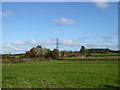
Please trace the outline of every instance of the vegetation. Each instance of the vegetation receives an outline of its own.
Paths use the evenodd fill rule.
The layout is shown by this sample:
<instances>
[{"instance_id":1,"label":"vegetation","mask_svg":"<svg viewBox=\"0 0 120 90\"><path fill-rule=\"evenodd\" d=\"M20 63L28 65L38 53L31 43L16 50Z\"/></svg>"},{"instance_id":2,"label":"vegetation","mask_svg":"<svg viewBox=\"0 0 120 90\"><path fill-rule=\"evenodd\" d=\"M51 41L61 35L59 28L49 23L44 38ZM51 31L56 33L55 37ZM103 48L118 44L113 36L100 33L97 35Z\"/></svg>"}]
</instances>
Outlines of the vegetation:
<instances>
[{"instance_id":1,"label":"vegetation","mask_svg":"<svg viewBox=\"0 0 120 90\"><path fill-rule=\"evenodd\" d=\"M99 56L119 56L119 51L115 51L108 49L93 49L95 48L91 49L86 49L85 46L81 46L81 50L79 51L60 51L59 53L59 50L55 49L54 48L52 52L50 49L41 47L42 46L37 46L32 48L28 51L26 51L25 55L24 53L22 54L6 54L2 55L2 58L22 58L37 57L42 57L47 58L51 59L49 58L53 59L57 59L62 56L63 57L79 57L86 56L84 57Z\"/></svg>"},{"instance_id":2,"label":"vegetation","mask_svg":"<svg viewBox=\"0 0 120 90\"><path fill-rule=\"evenodd\" d=\"M119 57L117 56L112 56L106 57L103 56L99 57L67 57L62 60L80 60L93 61L118 61L119 59Z\"/></svg>"},{"instance_id":3,"label":"vegetation","mask_svg":"<svg viewBox=\"0 0 120 90\"><path fill-rule=\"evenodd\" d=\"M87 49L85 49L85 46L81 46L81 48L80 52L82 55L86 55L87 51Z\"/></svg>"},{"instance_id":4,"label":"vegetation","mask_svg":"<svg viewBox=\"0 0 120 90\"><path fill-rule=\"evenodd\" d=\"M96 57L107 56L119 56L120 54L120 53L93 53L90 55L95 57L98 56Z\"/></svg>"},{"instance_id":5,"label":"vegetation","mask_svg":"<svg viewBox=\"0 0 120 90\"><path fill-rule=\"evenodd\" d=\"M32 62L19 64L3 65L2 81L3 88L118 88L118 61L59 61L53 60L55 61L50 61Z\"/></svg>"},{"instance_id":6,"label":"vegetation","mask_svg":"<svg viewBox=\"0 0 120 90\"><path fill-rule=\"evenodd\" d=\"M55 49L51 50L46 48L42 48L41 46L37 46L30 49L30 51L27 51L26 54L8 54L2 55L3 70L2 76L3 81L2 82L3 88L118 88L118 81L117 83L118 77L118 59L119 53L113 52L103 52L106 50L100 50L98 49L94 50L94 54L90 49L86 49L84 48L86 47L82 46L80 51L63 51L59 52L59 50Z\"/></svg>"},{"instance_id":7,"label":"vegetation","mask_svg":"<svg viewBox=\"0 0 120 90\"><path fill-rule=\"evenodd\" d=\"M36 47L31 48L33 49L29 49L31 50L25 53L27 54L34 57L44 57L48 50L47 48L43 48L40 46L36 46Z\"/></svg>"},{"instance_id":8,"label":"vegetation","mask_svg":"<svg viewBox=\"0 0 120 90\"><path fill-rule=\"evenodd\" d=\"M52 50L50 54L53 59L59 59L59 53L58 49L54 49L53 52Z\"/></svg>"},{"instance_id":9,"label":"vegetation","mask_svg":"<svg viewBox=\"0 0 120 90\"><path fill-rule=\"evenodd\" d=\"M43 48L40 46L35 46L37 47L32 47L34 48L30 49L30 51L26 51L26 54L32 57L42 57L47 58L58 59L59 57L59 50L55 49L52 51L49 50L51 49Z\"/></svg>"},{"instance_id":10,"label":"vegetation","mask_svg":"<svg viewBox=\"0 0 120 90\"><path fill-rule=\"evenodd\" d=\"M109 53L111 51L108 49L96 49L92 48L94 49L88 49L87 48L88 52L93 53Z\"/></svg>"}]
</instances>

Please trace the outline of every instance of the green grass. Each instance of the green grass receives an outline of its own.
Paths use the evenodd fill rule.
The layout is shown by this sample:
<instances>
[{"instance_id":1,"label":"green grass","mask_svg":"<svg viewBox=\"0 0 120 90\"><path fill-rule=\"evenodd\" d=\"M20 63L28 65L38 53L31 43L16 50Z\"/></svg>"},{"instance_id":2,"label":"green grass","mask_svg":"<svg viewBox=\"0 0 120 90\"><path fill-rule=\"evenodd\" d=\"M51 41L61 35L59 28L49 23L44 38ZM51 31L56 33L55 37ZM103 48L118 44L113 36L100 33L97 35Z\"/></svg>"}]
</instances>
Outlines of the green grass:
<instances>
[{"instance_id":1,"label":"green grass","mask_svg":"<svg viewBox=\"0 0 120 90\"><path fill-rule=\"evenodd\" d=\"M91 56L119 56L120 54L118 53L92 53Z\"/></svg>"},{"instance_id":2,"label":"green grass","mask_svg":"<svg viewBox=\"0 0 120 90\"><path fill-rule=\"evenodd\" d=\"M118 87L118 61L41 61L39 62L32 62L19 64L7 65L3 65L3 71L2 82L3 88L109 88Z\"/></svg>"},{"instance_id":3,"label":"green grass","mask_svg":"<svg viewBox=\"0 0 120 90\"><path fill-rule=\"evenodd\" d=\"M119 56L112 56L106 57L102 56L100 57L69 57L63 58L66 60L73 59L77 60L75 59L83 59L87 60L92 59L98 60L102 59L109 60L115 60L115 61L119 59Z\"/></svg>"}]
</instances>

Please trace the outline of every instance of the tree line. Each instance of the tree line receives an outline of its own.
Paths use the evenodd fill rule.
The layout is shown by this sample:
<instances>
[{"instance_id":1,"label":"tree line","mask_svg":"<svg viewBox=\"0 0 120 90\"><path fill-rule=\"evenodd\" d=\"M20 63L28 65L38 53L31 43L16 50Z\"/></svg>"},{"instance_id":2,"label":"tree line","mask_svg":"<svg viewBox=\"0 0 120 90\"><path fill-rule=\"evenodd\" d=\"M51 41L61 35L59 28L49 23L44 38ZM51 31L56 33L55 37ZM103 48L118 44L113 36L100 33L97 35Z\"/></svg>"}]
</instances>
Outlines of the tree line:
<instances>
[{"instance_id":1,"label":"tree line","mask_svg":"<svg viewBox=\"0 0 120 90\"><path fill-rule=\"evenodd\" d=\"M58 49L54 49L51 51L50 49L41 47L42 46L38 46L31 48L30 51L26 51L26 54L31 57L41 57L55 59L59 59L60 56L64 56L68 57L66 56L70 57L83 56L87 56L85 57L91 56L92 53L112 53L110 52L114 53L118 53L120 51L114 51L107 48L105 49L96 49L94 48L90 49L86 49L85 46L81 46L81 47L79 51L59 51Z\"/></svg>"}]
</instances>

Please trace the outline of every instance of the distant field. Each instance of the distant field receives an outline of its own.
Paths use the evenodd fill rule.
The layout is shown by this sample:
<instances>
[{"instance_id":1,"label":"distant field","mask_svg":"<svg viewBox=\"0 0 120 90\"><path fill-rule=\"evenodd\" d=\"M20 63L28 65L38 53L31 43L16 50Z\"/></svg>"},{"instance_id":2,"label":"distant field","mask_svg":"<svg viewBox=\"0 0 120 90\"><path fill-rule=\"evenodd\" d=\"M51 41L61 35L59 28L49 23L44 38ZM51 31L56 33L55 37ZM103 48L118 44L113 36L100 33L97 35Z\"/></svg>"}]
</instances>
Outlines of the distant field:
<instances>
[{"instance_id":1,"label":"distant field","mask_svg":"<svg viewBox=\"0 0 120 90\"><path fill-rule=\"evenodd\" d=\"M92 53L91 56L119 56L120 54L118 53Z\"/></svg>"},{"instance_id":2,"label":"distant field","mask_svg":"<svg viewBox=\"0 0 120 90\"><path fill-rule=\"evenodd\" d=\"M111 61L115 61L119 59L120 57L120 56L111 56L103 57L105 56L101 56L99 57L67 57L63 59L66 60L100 60L98 61L102 60Z\"/></svg>"},{"instance_id":3,"label":"distant field","mask_svg":"<svg viewBox=\"0 0 120 90\"><path fill-rule=\"evenodd\" d=\"M56 88L54 87L59 88L117 88L118 86L118 61L39 61L19 64L5 65L3 65L3 75L2 80L3 78L2 85L3 83L3 88Z\"/></svg>"}]
</instances>

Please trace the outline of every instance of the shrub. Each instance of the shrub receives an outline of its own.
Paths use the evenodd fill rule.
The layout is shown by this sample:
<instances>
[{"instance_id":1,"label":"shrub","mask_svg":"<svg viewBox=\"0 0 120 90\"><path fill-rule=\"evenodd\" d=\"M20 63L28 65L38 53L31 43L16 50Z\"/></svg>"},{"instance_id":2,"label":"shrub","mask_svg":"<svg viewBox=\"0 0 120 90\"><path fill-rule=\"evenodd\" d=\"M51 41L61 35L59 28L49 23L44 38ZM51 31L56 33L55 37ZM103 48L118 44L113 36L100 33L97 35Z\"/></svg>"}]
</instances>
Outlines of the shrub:
<instances>
[{"instance_id":1,"label":"shrub","mask_svg":"<svg viewBox=\"0 0 120 90\"><path fill-rule=\"evenodd\" d=\"M54 51L50 51L50 54L51 58L55 59L59 59L59 50L57 49L52 50Z\"/></svg>"}]
</instances>

